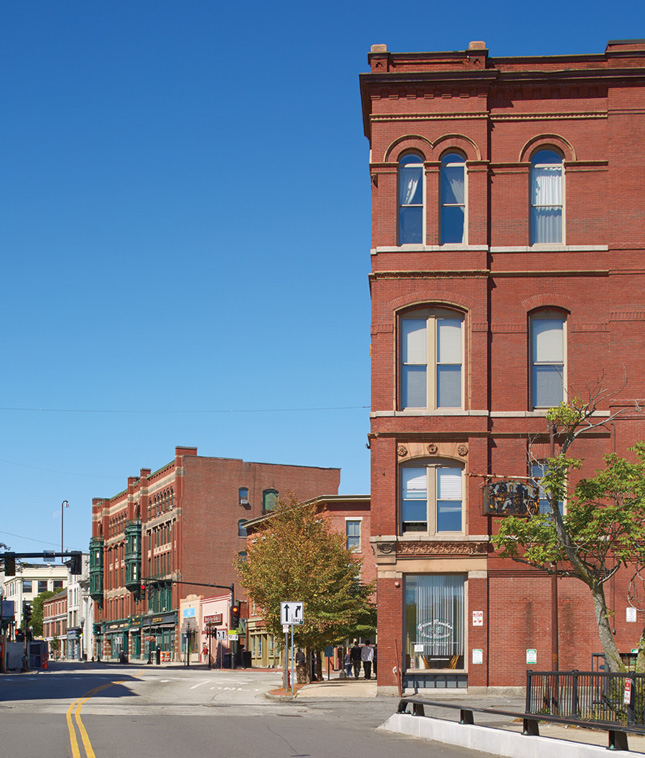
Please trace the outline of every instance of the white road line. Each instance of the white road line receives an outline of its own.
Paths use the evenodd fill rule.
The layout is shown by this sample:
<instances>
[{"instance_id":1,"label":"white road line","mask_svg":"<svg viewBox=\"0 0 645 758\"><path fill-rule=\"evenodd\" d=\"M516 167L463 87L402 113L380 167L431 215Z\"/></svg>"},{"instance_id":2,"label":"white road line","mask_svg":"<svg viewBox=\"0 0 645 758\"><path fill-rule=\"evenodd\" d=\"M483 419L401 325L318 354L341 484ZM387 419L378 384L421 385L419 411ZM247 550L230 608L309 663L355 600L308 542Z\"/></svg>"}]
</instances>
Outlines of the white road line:
<instances>
[{"instance_id":1,"label":"white road line","mask_svg":"<svg viewBox=\"0 0 645 758\"><path fill-rule=\"evenodd\" d=\"M204 684L208 683L210 680L205 680L195 685L190 688L191 690L201 686Z\"/></svg>"}]
</instances>

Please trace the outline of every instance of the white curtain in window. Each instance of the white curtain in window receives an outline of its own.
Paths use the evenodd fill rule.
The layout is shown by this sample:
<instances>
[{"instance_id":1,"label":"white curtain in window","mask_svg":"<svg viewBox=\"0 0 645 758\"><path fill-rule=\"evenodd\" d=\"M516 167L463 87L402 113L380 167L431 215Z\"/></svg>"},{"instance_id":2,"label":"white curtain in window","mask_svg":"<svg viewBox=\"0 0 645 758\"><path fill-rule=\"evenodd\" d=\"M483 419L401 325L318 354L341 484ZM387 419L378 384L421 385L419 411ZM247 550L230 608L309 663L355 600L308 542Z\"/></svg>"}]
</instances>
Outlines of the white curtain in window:
<instances>
[{"instance_id":1,"label":"white curtain in window","mask_svg":"<svg viewBox=\"0 0 645 758\"><path fill-rule=\"evenodd\" d=\"M400 205L421 204L421 197L420 188L422 177L422 169L419 167L403 167L400 171Z\"/></svg>"},{"instance_id":2,"label":"white curtain in window","mask_svg":"<svg viewBox=\"0 0 645 758\"><path fill-rule=\"evenodd\" d=\"M403 499L407 500L412 499L425 500L427 495L427 472L425 467L419 468L402 468L402 481Z\"/></svg>"},{"instance_id":3,"label":"white curtain in window","mask_svg":"<svg viewBox=\"0 0 645 758\"><path fill-rule=\"evenodd\" d=\"M440 363L461 364L461 319L447 318L437 318L437 361Z\"/></svg>"},{"instance_id":4,"label":"white curtain in window","mask_svg":"<svg viewBox=\"0 0 645 758\"><path fill-rule=\"evenodd\" d=\"M442 204L463 205L465 200L465 168L462 163L461 165L452 166L444 165L442 168Z\"/></svg>"},{"instance_id":5,"label":"white curtain in window","mask_svg":"<svg viewBox=\"0 0 645 758\"><path fill-rule=\"evenodd\" d=\"M464 577L456 575L417 575L406 580L406 600L407 612L413 617L405 620L408 631L408 648L414 650L414 645L423 644L424 655L430 658L427 662L431 668L446 668L450 666L452 655L463 656L465 632L464 615Z\"/></svg>"},{"instance_id":6,"label":"white curtain in window","mask_svg":"<svg viewBox=\"0 0 645 758\"><path fill-rule=\"evenodd\" d=\"M563 330L563 319L536 318L532 321L533 331L533 359L534 363L562 363L564 359Z\"/></svg>"},{"instance_id":7,"label":"white curtain in window","mask_svg":"<svg viewBox=\"0 0 645 758\"><path fill-rule=\"evenodd\" d=\"M532 169L533 187L533 205L538 206L562 206L562 169L559 167L535 167Z\"/></svg>"},{"instance_id":8,"label":"white curtain in window","mask_svg":"<svg viewBox=\"0 0 645 758\"><path fill-rule=\"evenodd\" d=\"M427 350L426 319L402 319L402 334L403 338L402 343L402 359L405 364L427 364Z\"/></svg>"},{"instance_id":9,"label":"white curtain in window","mask_svg":"<svg viewBox=\"0 0 645 758\"><path fill-rule=\"evenodd\" d=\"M462 472L460 468L454 468L442 467L437 469L437 500L461 500L462 492Z\"/></svg>"}]
</instances>

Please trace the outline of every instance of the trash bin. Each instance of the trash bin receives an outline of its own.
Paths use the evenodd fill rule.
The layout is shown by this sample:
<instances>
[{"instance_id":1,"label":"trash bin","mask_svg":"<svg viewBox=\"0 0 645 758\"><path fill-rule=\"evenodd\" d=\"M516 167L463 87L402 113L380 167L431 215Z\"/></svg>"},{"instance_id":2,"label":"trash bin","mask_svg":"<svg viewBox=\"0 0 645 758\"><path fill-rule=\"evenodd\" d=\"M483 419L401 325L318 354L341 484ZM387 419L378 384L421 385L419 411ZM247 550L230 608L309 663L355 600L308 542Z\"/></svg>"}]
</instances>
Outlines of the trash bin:
<instances>
[{"instance_id":1,"label":"trash bin","mask_svg":"<svg viewBox=\"0 0 645 758\"><path fill-rule=\"evenodd\" d=\"M231 664L232 656L230 652L228 653L224 653L222 667L226 669L230 669L231 668Z\"/></svg>"},{"instance_id":2,"label":"trash bin","mask_svg":"<svg viewBox=\"0 0 645 758\"><path fill-rule=\"evenodd\" d=\"M240 655L240 660L241 668L252 668L252 658L251 651L243 650Z\"/></svg>"}]
</instances>

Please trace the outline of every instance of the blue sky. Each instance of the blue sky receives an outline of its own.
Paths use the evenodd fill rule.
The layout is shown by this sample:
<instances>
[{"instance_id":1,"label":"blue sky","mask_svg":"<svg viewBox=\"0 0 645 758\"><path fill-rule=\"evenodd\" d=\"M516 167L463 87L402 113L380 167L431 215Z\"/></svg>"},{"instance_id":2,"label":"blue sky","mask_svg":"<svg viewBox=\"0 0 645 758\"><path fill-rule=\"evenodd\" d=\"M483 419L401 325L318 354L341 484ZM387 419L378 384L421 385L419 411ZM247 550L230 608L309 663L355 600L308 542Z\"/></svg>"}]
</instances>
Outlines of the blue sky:
<instances>
[{"instance_id":1,"label":"blue sky","mask_svg":"<svg viewBox=\"0 0 645 758\"><path fill-rule=\"evenodd\" d=\"M608 39L645 37L645 14L642 3L546 2L522 8L517 2L440 4L424 2L207 2L203 0L3 0L0 7L0 237L3 265L2 310L4 327L0 403L0 541L19 551L60 548L61 501L71 502L65 513L65 547L88 549L91 498L115 495L141 467L158 468L172 459L175 445L196 445L202 455L342 468L341 493L368 493L369 315L369 208L368 144L363 135L358 83L371 43L386 43L392 51L464 49L470 40L485 40L492 56L603 52Z\"/></svg>"}]
</instances>

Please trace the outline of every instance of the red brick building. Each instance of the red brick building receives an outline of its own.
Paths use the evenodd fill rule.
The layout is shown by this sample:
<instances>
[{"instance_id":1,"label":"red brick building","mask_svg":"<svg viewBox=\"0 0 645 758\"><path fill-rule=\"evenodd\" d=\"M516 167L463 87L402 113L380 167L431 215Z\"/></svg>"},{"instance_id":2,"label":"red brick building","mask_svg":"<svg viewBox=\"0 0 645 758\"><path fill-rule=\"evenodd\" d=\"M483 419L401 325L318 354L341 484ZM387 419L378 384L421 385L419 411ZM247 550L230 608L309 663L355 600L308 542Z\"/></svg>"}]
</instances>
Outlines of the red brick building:
<instances>
[{"instance_id":1,"label":"red brick building","mask_svg":"<svg viewBox=\"0 0 645 758\"><path fill-rule=\"evenodd\" d=\"M362 563L360 576L362 584L371 584L376 578L376 565L371 543L370 495L326 495L315 498L315 502L330 523L332 531L344 535L347 549L351 550ZM262 609L251 602L249 612L246 646L250 649L252 665L258 667L278 667L282 665L282 653L272 636L267 632L262 615ZM343 669L342 652L345 648L334 648L334 654L328 665L336 671ZM248 525L248 537L250 541L266 520L266 516L251 520ZM324 659L322 669L327 670L328 661Z\"/></svg>"},{"instance_id":2,"label":"red brick building","mask_svg":"<svg viewBox=\"0 0 645 758\"><path fill-rule=\"evenodd\" d=\"M176 447L174 460L156 471L141 469L139 477L129 477L127 489L110 498L95 498L92 505L92 540L90 544L90 593L95 602L94 629L97 655L104 659L118 659L122 653L131 658L143 658L158 645L172 660L179 652L179 601L190 594L211 595L218 591L203 585L231 586L236 579L232 561L245 548L246 534L244 522L274 508L279 494L293 493L300 499L312 498L322 493L337 493L340 479L340 469L244 462L240 460L197 456L197 448Z\"/></svg>"},{"instance_id":3,"label":"red brick building","mask_svg":"<svg viewBox=\"0 0 645 758\"><path fill-rule=\"evenodd\" d=\"M405 685L489 687L524 684L526 668L550 669L557 658L561 669L589 669L592 653L601 651L586 587L496 558L488 541L497 520L484 512L482 486L490 475L539 477L540 465L549 455L546 409L575 394L584 397L596 380L617 393L602 407L601 416L626 408L620 419L579 440L574 455L586 459L582 475L599 468L605 453L624 450L645 435L644 418L629 409L645 392L642 351L645 340L645 40L611 41L603 54L538 57L490 58L484 43L474 42L461 52L392 53L376 44L369 55L370 72L360 77L365 130L370 143L370 169L373 199L371 296L372 300L372 540L377 562L379 617L379 688L394 689L400 671ZM626 577L617 577L606 589L620 652L636 646L641 627L626 621Z\"/></svg>"},{"instance_id":4,"label":"red brick building","mask_svg":"<svg viewBox=\"0 0 645 758\"><path fill-rule=\"evenodd\" d=\"M47 599L43 601L43 632L42 637L48 642L49 648L49 656L52 658L67 657L67 642L68 600L68 590L64 589Z\"/></svg>"}]
</instances>

